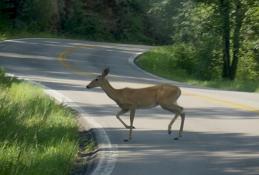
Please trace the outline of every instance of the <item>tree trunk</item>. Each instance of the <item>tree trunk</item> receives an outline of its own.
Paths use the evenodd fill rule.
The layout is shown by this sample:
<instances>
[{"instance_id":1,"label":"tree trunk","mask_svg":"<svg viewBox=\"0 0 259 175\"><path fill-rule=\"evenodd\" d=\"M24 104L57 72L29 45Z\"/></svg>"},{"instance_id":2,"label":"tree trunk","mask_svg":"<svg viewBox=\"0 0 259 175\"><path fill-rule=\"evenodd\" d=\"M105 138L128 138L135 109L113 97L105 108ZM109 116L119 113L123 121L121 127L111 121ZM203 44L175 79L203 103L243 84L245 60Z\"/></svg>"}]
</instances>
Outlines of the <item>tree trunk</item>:
<instances>
[{"instance_id":1,"label":"tree trunk","mask_svg":"<svg viewBox=\"0 0 259 175\"><path fill-rule=\"evenodd\" d=\"M219 0L220 4L219 9L220 7L220 13L222 21L223 26L222 24L223 29L222 30L223 48L223 68L222 77L226 79L226 78L229 79L230 77L230 20L229 22L230 5L228 1L229 0Z\"/></svg>"},{"instance_id":2,"label":"tree trunk","mask_svg":"<svg viewBox=\"0 0 259 175\"><path fill-rule=\"evenodd\" d=\"M239 57L240 39L240 32L242 24L243 18L243 12L241 7L241 3L240 0L236 0L236 4L235 21L233 41L233 56L231 68L230 77L231 80L234 80L236 76L237 68Z\"/></svg>"}]
</instances>

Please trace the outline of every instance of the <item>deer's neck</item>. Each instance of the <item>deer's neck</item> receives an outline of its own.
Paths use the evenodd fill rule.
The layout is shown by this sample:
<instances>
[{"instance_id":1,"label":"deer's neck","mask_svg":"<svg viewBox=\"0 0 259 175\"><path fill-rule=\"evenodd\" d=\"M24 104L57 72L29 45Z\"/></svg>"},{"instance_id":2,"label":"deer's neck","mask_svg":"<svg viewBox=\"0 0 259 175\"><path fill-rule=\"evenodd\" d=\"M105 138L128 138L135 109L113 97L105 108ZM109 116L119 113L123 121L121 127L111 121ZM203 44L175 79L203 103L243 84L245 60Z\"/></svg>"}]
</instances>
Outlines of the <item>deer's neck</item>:
<instances>
[{"instance_id":1,"label":"deer's neck","mask_svg":"<svg viewBox=\"0 0 259 175\"><path fill-rule=\"evenodd\" d=\"M109 82L107 81L109 80L104 80L104 83L101 87L108 96L115 101L119 100L118 99L119 94L117 89L113 88Z\"/></svg>"}]
</instances>

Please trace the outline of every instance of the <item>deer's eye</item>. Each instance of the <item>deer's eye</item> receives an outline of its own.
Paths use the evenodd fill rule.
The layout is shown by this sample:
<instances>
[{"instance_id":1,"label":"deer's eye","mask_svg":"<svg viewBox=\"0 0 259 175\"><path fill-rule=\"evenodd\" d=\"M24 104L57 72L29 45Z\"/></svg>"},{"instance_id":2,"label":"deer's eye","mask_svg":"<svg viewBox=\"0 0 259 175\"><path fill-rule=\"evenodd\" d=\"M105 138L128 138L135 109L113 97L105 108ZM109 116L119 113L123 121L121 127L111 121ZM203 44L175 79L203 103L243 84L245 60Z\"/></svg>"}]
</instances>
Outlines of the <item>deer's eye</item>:
<instances>
[{"instance_id":1,"label":"deer's eye","mask_svg":"<svg viewBox=\"0 0 259 175\"><path fill-rule=\"evenodd\" d=\"M98 79L95 79L95 81L98 81Z\"/></svg>"}]
</instances>

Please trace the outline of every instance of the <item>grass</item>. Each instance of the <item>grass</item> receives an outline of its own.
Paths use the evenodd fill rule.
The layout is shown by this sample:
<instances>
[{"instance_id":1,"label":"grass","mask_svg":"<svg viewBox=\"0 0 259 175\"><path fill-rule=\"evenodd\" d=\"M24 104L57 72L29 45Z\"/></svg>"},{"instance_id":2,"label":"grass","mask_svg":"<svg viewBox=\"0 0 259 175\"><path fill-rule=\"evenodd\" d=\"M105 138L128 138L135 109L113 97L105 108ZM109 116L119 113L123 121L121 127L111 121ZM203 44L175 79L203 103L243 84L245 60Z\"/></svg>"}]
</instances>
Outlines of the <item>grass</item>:
<instances>
[{"instance_id":1,"label":"grass","mask_svg":"<svg viewBox=\"0 0 259 175\"><path fill-rule=\"evenodd\" d=\"M147 42L136 41L118 40L117 40L113 38L91 37L81 34L72 33L68 33L42 32L37 31L35 32L28 31L22 30L24 31L19 31L15 29L11 29L9 30L0 30L0 41L3 41L9 39L29 38L49 38L68 39L83 40L83 41L87 40L91 41L104 42L121 43L128 44L144 44Z\"/></svg>"},{"instance_id":2,"label":"grass","mask_svg":"<svg viewBox=\"0 0 259 175\"><path fill-rule=\"evenodd\" d=\"M7 175L53 175L62 175L70 173L79 148L78 141L78 130L74 112L70 109L55 103L55 101L48 96L44 94L43 90L36 86L13 78L4 77L4 72L0 69L0 174ZM87 149L92 147L91 142L90 146Z\"/></svg>"},{"instance_id":3,"label":"grass","mask_svg":"<svg viewBox=\"0 0 259 175\"><path fill-rule=\"evenodd\" d=\"M158 47L147 52L139 56L135 61L138 66L147 71L156 75L169 79L181 82L186 82L187 84L199 86L204 87L209 87L226 90L231 90L251 92L259 92L259 82L250 80L237 80L233 81L223 80L214 80L206 81L200 80L192 75L188 74L185 70L177 68L177 66L173 66L176 61L175 59L174 52L170 46L164 46L162 47Z\"/></svg>"},{"instance_id":4,"label":"grass","mask_svg":"<svg viewBox=\"0 0 259 175\"><path fill-rule=\"evenodd\" d=\"M0 41L3 41L7 39L11 39L24 38L36 38L34 37L39 38L67 38L64 35L52 33L44 32L32 32L22 31L18 31L12 30L14 31L2 32L0 30Z\"/></svg>"}]
</instances>

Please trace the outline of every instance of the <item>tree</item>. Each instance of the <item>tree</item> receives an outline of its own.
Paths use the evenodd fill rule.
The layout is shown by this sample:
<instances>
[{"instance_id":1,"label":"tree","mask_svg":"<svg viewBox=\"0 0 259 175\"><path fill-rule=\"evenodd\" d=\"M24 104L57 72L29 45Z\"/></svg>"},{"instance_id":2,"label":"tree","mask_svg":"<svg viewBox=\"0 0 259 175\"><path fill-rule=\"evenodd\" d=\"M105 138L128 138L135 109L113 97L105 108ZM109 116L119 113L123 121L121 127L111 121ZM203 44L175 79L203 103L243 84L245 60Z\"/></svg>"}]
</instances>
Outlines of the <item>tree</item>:
<instances>
[{"instance_id":1,"label":"tree","mask_svg":"<svg viewBox=\"0 0 259 175\"><path fill-rule=\"evenodd\" d=\"M230 14L230 4L228 0L219 0L219 11L221 16L222 30L223 48L223 66L222 77L224 78L228 78L230 75L230 23L229 18Z\"/></svg>"},{"instance_id":2,"label":"tree","mask_svg":"<svg viewBox=\"0 0 259 175\"><path fill-rule=\"evenodd\" d=\"M230 1L228 0L219 0L219 11L221 16L222 28L223 50L223 68L222 77L226 79L234 80L236 78L236 74L238 66L239 57L240 43L240 33L244 18L246 9L244 4L243 4L241 0ZM234 11L232 19L231 18L231 11ZM230 50L232 49L232 58L231 60ZM233 33L233 38L232 42L231 42L231 35ZM231 47L231 43L233 44L232 48ZM232 27L233 31L230 31ZM230 24L233 23L233 25Z\"/></svg>"},{"instance_id":3,"label":"tree","mask_svg":"<svg viewBox=\"0 0 259 175\"><path fill-rule=\"evenodd\" d=\"M19 9L20 9L23 2L23 0L4 0L0 2L0 22L6 25L11 28L15 28L16 26L16 20L18 15L19 17Z\"/></svg>"},{"instance_id":4,"label":"tree","mask_svg":"<svg viewBox=\"0 0 259 175\"><path fill-rule=\"evenodd\" d=\"M233 56L232 63L230 71L230 77L228 77L232 80L234 80L236 76L238 62L239 58L240 40L240 31L241 29L244 16L244 8L243 10L241 2L240 0L236 0L235 3L235 21L234 25L233 42Z\"/></svg>"}]
</instances>

